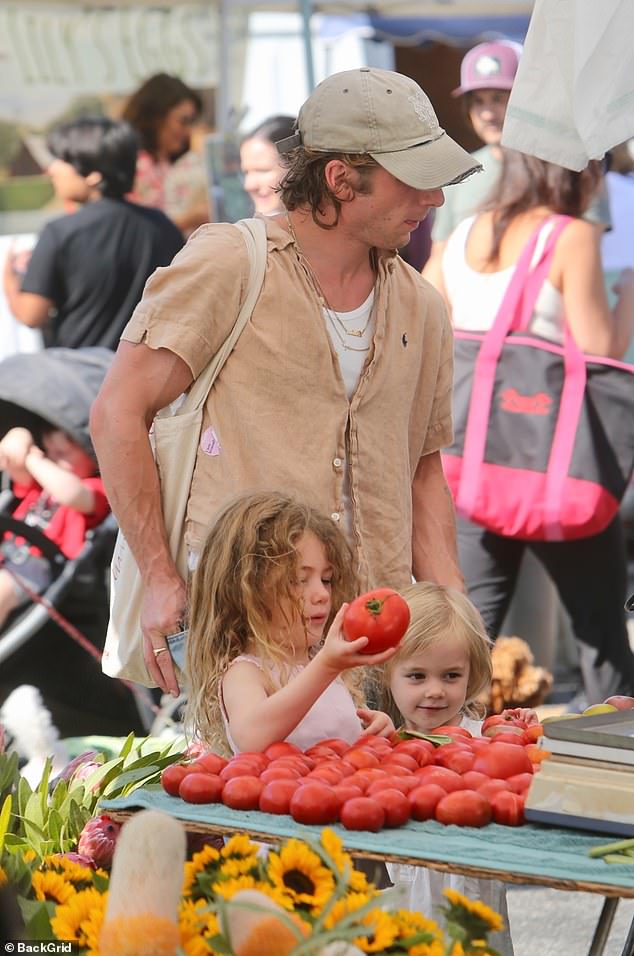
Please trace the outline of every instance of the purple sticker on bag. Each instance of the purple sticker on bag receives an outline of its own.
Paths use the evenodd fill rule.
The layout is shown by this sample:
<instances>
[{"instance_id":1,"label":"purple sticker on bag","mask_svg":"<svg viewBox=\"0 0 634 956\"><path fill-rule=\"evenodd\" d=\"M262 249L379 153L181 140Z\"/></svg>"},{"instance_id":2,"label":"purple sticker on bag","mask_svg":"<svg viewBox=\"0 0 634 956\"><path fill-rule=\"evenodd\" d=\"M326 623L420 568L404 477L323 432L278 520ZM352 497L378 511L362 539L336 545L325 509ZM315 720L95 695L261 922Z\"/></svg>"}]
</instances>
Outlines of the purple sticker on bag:
<instances>
[{"instance_id":1,"label":"purple sticker on bag","mask_svg":"<svg viewBox=\"0 0 634 956\"><path fill-rule=\"evenodd\" d=\"M200 443L201 450L206 454L213 456L219 455L221 451L221 446L218 438L213 428L209 426L202 435Z\"/></svg>"}]
</instances>

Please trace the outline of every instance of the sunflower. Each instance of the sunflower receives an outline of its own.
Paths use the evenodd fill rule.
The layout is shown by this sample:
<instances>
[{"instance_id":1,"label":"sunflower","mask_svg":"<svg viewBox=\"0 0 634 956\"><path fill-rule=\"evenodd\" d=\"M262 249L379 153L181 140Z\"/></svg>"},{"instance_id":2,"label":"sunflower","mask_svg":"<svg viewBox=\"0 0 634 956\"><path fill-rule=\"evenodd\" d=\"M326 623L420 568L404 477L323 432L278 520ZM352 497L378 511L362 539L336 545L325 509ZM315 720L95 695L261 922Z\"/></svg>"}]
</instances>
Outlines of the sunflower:
<instances>
[{"instance_id":1,"label":"sunflower","mask_svg":"<svg viewBox=\"0 0 634 956\"><path fill-rule=\"evenodd\" d=\"M51 920L51 927L58 940L69 941L78 943L80 947L89 947L97 953L97 940L107 902L108 893L101 894L96 888L91 888L78 892L73 892L66 903L57 906L54 915Z\"/></svg>"},{"instance_id":2,"label":"sunflower","mask_svg":"<svg viewBox=\"0 0 634 956\"><path fill-rule=\"evenodd\" d=\"M250 857L256 854L260 848L258 844L254 843L246 834L234 834L227 842L220 852L222 858L227 859L233 857Z\"/></svg>"},{"instance_id":3,"label":"sunflower","mask_svg":"<svg viewBox=\"0 0 634 956\"><path fill-rule=\"evenodd\" d=\"M295 905L308 906L313 912L318 912L329 900L335 888L335 881L333 873L323 863L318 855L301 841L294 839L289 839L279 853L270 852L267 862L268 877L272 884L282 892L288 895Z\"/></svg>"},{"instance_id":4,"label":"sunflower","mask_svg":"<svg viewBox=\"0 0 634 956\"><path fill-rule=\"evenodd\" d=\"M184 864L184 870L183 895L187 897L195 895L199 897L202 893L200 876L215 877L219 866L220 856L218 850L208 844L202 850L194 854L191 861Z\"/></svg>"},{"instance_id":5,"label":"sunflower","mask_svg":"<svg viewBox=\"0 0 634 956\"><path fill-rule=\"evenodd\" d=\"M53 871L41 871L37 870L32 875L32 889L35 895L35 899L42 901L49 900L59 904L67 902L76 892L74 886L70 883L61 875Z\"/></svg>"},{"instance_id":6,"label":"sunflower","mask_svg":"<svg viewBox=\"0 0 634 956\"><path fill-rule=\"evenodd\" d=\"M254 877L246 875L235 878L224 880L214 883L212 889L215 894L226 900L230 899L238 891L244 889L254 889L259 887Z\"/></svg>"},{"instance_id":7,"label":"sunflower","mask_svg":"<svg viewBox=\"0 0 634 956\"><path fill-rule=\"evenodd\" d=\"M241 876L251 874L258 869L258 858L256 854L249 855L251 856L229 858L223 862L220 868L220 874L224 877L232 878Z\"/></svg>"},{"instance_id":8,"label":"sunflower","mask_svg":"<svg viewBox=\"0 0 634 956\"><path fill-rule=\"evenodd\" d=\"M397 922L386 912L377 908L365 912L359 916L358 925L364 928L365 934L352 940L353 945L367 953L380 953L389 948L398 936L399 931ZM332 929L341 921L365 906L373 899L373 895L358 893L351 893L334 904L324 923L326 929Z\"/></svg>"},{"instance_id":9,"label":"sunflower","mask_svg":"<svg viewBox=\"0 0 634 956\"><path fill-rule=\"evenodd\" d=\"M473 901L453 889L447 888L442 891L450 904L447 915L449 919L464 926L470 938L480 938L490 931L500 931L504 925L502 917L492 909L479 901Z\"/></svg>"},{"instance_id":10,"label":"sunflower","mask_svg":"<svg viewBox=\"0 0 634 956\"><path fill-rule=\"evenodd\" d=\"M93 885L93 877L95 873L108 879L108 874L103 870L92 871L93 869L85 865L77 863L60 854L45 856L42 861L41 869L47 871L54 871L61 875L77 889L83 889Z\"/></svg>"}]
</instances>

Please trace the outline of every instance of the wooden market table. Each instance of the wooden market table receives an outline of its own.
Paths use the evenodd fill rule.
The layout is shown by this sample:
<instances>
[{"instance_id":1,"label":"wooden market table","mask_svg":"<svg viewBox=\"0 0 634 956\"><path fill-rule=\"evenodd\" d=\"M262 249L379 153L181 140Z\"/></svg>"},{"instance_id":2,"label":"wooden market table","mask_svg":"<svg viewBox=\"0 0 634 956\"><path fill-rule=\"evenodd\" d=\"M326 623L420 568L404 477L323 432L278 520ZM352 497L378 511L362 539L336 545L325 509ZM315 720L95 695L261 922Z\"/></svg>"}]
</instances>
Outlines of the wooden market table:
<instances>
[{"instance_id":1,"label":"wooden market table","mask_svg":"<svg viewBox=\"0 0 634 956\"><path fill-rule=\"evenodd\" d=\"M568 891L597 893L605 899L587 956L602 956L620 898L634 899L634 865L607 864L586 854L590 848L610 842L611 837L576 830L532 824L514 828L491 824L481 829L445 826L433 821L422 823L410 821L406 826L373 833L366 831L349 831L339 825L330 826L342 839L345 848L356 857L425 866L432 869L469 876ZM102 802L99 809L122 822L141 808L161 810L181 820L188 831L213 835L245 832L254 839L271 842L290 837L319 838L322 827L297 825L290 816L265 814L257 811L234 811L220 804L204 805L189 804L164 792L158 785L139 789L126 798ZM634 919L622 951L622 956L634 956Z\"/></svg>"}]
</instances>

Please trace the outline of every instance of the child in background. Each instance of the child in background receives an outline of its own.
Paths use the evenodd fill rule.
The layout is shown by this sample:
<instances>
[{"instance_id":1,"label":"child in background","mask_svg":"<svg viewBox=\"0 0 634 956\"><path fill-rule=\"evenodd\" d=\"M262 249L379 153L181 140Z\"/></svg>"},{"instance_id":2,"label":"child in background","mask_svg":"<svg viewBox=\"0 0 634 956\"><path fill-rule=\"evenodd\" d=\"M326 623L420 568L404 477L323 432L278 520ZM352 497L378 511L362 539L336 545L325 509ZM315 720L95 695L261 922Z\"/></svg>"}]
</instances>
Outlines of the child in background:
<instances>
[{"instance_id":1,"label":"child in background","mask_svg":"<svg viewBox=\"0 0 634 956\"><path fill-rule=\"evenodd\" d=\"M373 655L361 654L369 639L363 637L348 643L340 631L346 600L356 595L357 587L351 548L333 521L287 495L266 492L243 495L226 506L215 521L204 544L193 579L189 633L187 643L188 700L186 724L215 750L262 751L272 743L285 739L304 750L322 739L335 736L353 743L362 734L390 735L394 728L387 715L360 707L362 670L350 675L349 670L388 662L394 649Z\"/></svg>"},{"instance_id":2,"label":"child in background","mask_svg":"<svg viewBox=\"0 0 634 956\"><path fill-rule=\"evenodd\" d=\"M83 548L87 531L101 523L110 510L95 459L69 435L57 428L46 426L42 433L43 450L37 445L33 436L26 428L12 428L0 442L0 470L6 470L13 483L13 493L21 500L12 516L37 528L53 541L69 559L77 557ZM7 569L13 569L35 592L42 593L48 586L52 577L51 567L40 551L23 538L7 532L0 546L2 565L0 569L0 629L10 614L31 600Z\"/></svg>"},{"instance_id":3,"label":"child in background","mask_svg":"<svg viewBox=\"0 0 634 956\"><path fill-rule=\"evenodd\" d=\"M411 618L408 630L385 669L386 708L404 729L428 733L441 726L462 726L475 736L480 732L484 708L479 699L491 681L491 645L478 612L466 596L450 588L430 583L413 584L401 592L410 607ZM389 876L403 895L402 906L430 914L445 902L442 894L443 888L452 888L489 906L500 914L508 927L505 886L498 881L474 878L428 870L423 867L387 863ZM504 956L512 956L513 948L509 929L491 935L490 943ZM537 723L537 717L533 711L521 710L516 714L529 723Z\"/></svg>"}]
</instances>

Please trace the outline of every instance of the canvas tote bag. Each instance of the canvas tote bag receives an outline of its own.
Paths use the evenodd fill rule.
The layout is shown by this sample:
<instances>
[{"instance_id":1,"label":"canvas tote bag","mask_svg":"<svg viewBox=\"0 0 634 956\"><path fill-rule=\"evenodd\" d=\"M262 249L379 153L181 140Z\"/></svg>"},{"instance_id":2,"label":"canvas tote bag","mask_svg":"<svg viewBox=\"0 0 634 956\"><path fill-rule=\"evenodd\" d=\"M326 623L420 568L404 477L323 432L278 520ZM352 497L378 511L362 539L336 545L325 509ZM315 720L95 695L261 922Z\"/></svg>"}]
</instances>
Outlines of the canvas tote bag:
<instances>
[{"instance_id":1,"label":"canvas tote bag","mask_svg":"<svg viewBox=\"0 0 634 956\"><path fill-rule=\"evenodd\" d=\"M250 278L245 298L233 328L218 352L191 387L184 400L173 414L171 408L162 409L156 416L153 427L153 447L160 483L163 515L171 553L184 580L188 576L188 558L185 536L186 512L201 430L204 405L215 380L249 320L260 293L266 266L266 227L261 219L250 219L235 223L242 234L248 250L250 269ZM111 565L110 617L102 657L102 671L109 676L126 679L151 687L156 686L145 665L140 619L144 590L137 564L123 534L119 530Z\"/></svg>"},{"instance_id":2,"label":"canvas tote bag","mask_svg":"<svg viewBox=\"0 0 634 956\"><path fill-rule=\"evenodd\" d=\"M634 366L606 358L586 355L578 348L566 324L564 346L527 332L538 294L549 272L557 238L571 218L558 216L537 263L533 262L539 231L531 239L522 253L491 330L484 332L454 331L454 443L442 452L443 466L458 514L496 534L525 540L558 541L588 537L603 531L616 515L634 468Z\"/></svg>"}]
</instances>

